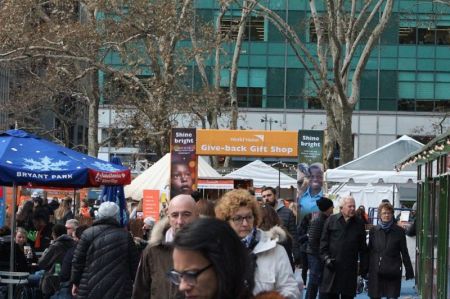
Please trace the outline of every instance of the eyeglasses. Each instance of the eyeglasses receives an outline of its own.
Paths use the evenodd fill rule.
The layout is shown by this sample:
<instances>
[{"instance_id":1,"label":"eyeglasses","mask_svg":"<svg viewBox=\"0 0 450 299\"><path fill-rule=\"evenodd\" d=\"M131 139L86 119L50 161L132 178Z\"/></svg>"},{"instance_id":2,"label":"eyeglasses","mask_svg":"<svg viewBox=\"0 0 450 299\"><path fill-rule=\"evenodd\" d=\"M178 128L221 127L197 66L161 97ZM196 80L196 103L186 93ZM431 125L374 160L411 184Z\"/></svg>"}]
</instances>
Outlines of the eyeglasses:
<instances>
[{"instance_id":1,"label":"eyeglasses","mask_svg":"<svg viewBox=\"0 0 450 299\"><path fill-rule=\"evenodd\" d=\"M188 285L192 286L196 285L197 281L197 277L202 273L211 267L212 267L212 263L207 266L197 271L187 271L179 272L173 269L166 273L167 278L171 281L170 282L176 285L180 285L182 278Z\"/></svg>"},{"instance_id":2,"label":"eyeglasses","mask_svg":"<svg viewBox=\"0 0 450 299\"><path fill-rule=\"evenodd\" d=\"M242 224L245 219L247 222L248 223L253 222L254 218L254 216L252 215L244 216L246 217L241 216L237 215L239 216L232 217L231 220L236 224Z\"/></svg>"}]
</instances>

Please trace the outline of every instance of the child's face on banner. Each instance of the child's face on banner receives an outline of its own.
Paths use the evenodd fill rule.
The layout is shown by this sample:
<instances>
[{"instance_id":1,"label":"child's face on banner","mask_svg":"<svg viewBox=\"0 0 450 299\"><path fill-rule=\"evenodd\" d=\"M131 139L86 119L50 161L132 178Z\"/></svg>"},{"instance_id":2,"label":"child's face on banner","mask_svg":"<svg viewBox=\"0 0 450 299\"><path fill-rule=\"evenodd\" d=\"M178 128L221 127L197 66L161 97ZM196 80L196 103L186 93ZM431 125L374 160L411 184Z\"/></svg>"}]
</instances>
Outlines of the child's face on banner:
<instances>
[{"instance_id":1,"label":"child's face on banner","mask_svg":"<svg viewBox=\"0 0 450 299\"><path fill-rule=\"evenodd\" d=\"M171 182L171 198L179 194L186 194L190 195L192 192L193 178L192 180L191 172L187 164L180 163L172 165Z\"/></svg>"}]
</instances>

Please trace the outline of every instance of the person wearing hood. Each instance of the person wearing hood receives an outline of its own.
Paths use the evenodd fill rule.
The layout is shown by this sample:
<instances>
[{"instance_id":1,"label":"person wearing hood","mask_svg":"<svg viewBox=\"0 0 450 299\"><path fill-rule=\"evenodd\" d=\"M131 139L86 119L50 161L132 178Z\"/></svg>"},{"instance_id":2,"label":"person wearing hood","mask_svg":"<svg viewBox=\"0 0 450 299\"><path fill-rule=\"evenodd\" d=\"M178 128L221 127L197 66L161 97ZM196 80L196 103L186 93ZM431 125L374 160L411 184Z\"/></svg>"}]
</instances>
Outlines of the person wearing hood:
<instances>
[{"instance_id":1,"label":"person wearing hood","mask_svg":"<svg viewBox=\"0 0 450 299\"><path fill-rule=\"evenodd\" d=\"M225 193L217 204L215 210L217 218L228 222L229 224L237 234L250 253L256 260L254 272L255 286L252 293L255 295L263 291L277 291L283 296L288 299L296 299L300 297L300 293L286 251L278 242L280 238L279 230L273 230L265 232L257 228L261 218L261 214L258 202L247 190L239 189Z\"/></svg>"},{"instance_id":2,"label":"person wearing hood","mask_svg":"<svg viewBox=\"0 0 450 299\"><path fill-rule=\"evenodd\" d=\"M414 272L406 244L406 239L404 230L399 226L394 223L394 209L390 203L381 203L378 209L379 224L369 230L369 255L370 259L369 270L368 293L370 298L379 298L383 297L392 298L398 298L400 295L402 275L402 262L405 267L406 280L414 278Z\"/></svg>"},{"instance_id":3,"label":"person wearing hood","mask_svg":"<svg viewBox=\"0 0 450 299\"><path fill-rule=\"evenodd\" d=\"M173 240L178 231L188 224L191 223L198 218L195 201L190 195L180 194L171 199L168 208L168 216L156 223L152 230L150 239L142 255L136 275L133 291L132 299L173 299L184 298L176 285L170 283L166 276L166 271L173 268L172 254L173 252Z\"/></svg>"},{"instance_id":4,"label":"person wearing hood","mask_svg":"<svg viewBox=\"0 0 450 299\"><path fill-rule=\"evenodd\" d=\"M134 275L135 275L138 262L138 253L132 237L130 233L121 227L119 220L120 214L118 205L112 202L105 202L100 205L98 212L98 219L95 220L92 226L83 232L75 250L72 262L71 282L73 283L72 291L72 295L78 298L118 298L122 299L131 298Z\"/></svg>"},{"instance_id":5,"label":"person wearing hood","mask_svg":"<svg viewBox=\"0 0 450 299\"><path fill-rule=\"evenodd\" d=\"M41 284L41 290L45 298L47 298L52 295L59 287L59 282L54 279L54 275L58 275L65 255L68 250L73 247L75 243L71 237L66 234L66 230L65 226L60 224L53 225L52 231L53 243L45 250L43 254L39 259L37 264L40 269L45 271Z\"/></svg>"},{"instance_id":6,"label":"person wearing hood","mask_svg":"<svg viewBox=\"0 0 450 299\"><path fill-rule=\"evenodd\" d=\"M323 263L320 257L319 250L320 252L320 241L324 224L326 220L333 212L333 201L325 197L321 197L317 202L320 212L319 216L313 220L312 220L308 230L308 240L306 250L308 260L309 270L310 271L306 294L306 299L316 299L318 291L321 282L323 270Z\"/></svg>"}]
</instances>

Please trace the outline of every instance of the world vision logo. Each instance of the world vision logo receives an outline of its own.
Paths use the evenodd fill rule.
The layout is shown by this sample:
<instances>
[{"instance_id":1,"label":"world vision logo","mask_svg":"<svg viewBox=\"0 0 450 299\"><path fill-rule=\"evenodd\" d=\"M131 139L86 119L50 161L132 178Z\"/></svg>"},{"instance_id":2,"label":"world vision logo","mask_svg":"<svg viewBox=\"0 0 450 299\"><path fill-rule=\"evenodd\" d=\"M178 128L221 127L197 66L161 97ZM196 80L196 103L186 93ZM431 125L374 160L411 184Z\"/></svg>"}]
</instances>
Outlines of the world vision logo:
<instances>
[{"instance_id":1,"label":"world vision logo","mask_svg":"<svg viewBox=\"0 0 450 299\"><path fill-rule=\"evenodd\" d=\"M263 135L254 135L254 137L232 137L231 136L230 141L235 142L246 142L255 143L264 142L265 136Z\"/></svg>"},{"instance_id":2,"label":"world vision logo","mask_svg":"<svg viewBox=\"0 0 450 299\"><path fill-rule=\"evenodd\" d=\"M260 139L260 141L264 142L264 137L266 136L262 135L255 135L256 138Z\"/></svg>"}]
</instances>

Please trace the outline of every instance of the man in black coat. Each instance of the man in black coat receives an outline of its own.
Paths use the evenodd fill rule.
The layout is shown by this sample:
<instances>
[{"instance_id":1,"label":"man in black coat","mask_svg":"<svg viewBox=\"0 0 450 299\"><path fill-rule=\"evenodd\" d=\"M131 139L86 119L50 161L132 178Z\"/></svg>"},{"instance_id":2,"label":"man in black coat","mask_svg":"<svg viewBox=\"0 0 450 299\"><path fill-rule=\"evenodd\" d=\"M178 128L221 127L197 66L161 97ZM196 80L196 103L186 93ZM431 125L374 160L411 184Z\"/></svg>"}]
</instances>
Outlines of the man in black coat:
<instances>
[{"instance_id":1,"label":"man in black coat","mask_svg":"<svg viewBox=\"0 0 450 299\"><path fill-rule=\"evenodd\" d=\"M298 260L300 255L299 249L298 236L297 231L296 218L292 211L284 205L282 199L277 199L276 194L276 190L272 187L264 187L262 190L262 196L265 203L270 205L274 208L282 222L284 227L288 231L291 236L293 240L293 248L292 250L294 255L294 259Z\"/></svg>"},{"instance_id":2,"label":"man in black coat","mask_svg":"<svg viewBox=\"0 0 450 299\"><path fill-rule=\"evenodd\" d=\"M345 299L350 298L354 298L356 294L356 286L358 271L362 275L366 275L368 266L366 236L364 223L357 217L355 217L355 202L353 196L348 196L341 199L341 212L331 216L326 220L321 237L320 248L320 253L325 265L320 290L326 297L331 299L338 298ZM358 270L358 260L359 258L360 264Z\"/></svg>"},{"instance_id":3,"label":"man in black coat","mask_svg":"<svg viewBox=\"0 0 450 299\"><path fill-rule=\"evenodd\" d=\"M322 279L323 267L323 263L320 257L320 241L324 225L326 220L333 212L333 201L325 197L321 197L317 202L317 206L319 207L320 213L311 223L308 230L308 241L306 249L308 264L310 271L309 279L305 299L314 299L317 297L318 289Z\"/></svg>"},{"instance_id":4,"label":"man in black coat","mask_svg":"<svg viewBox=\"0 0 450 299\"><path fill-rule=\"evenodd\" d=\"M138 254L131 234L119 225L119 208L114 202L103 202L98 211L98 219L94 221L93 226L84 231L77 245L72 262L72 267L71 282L73 283L72 294L78 298L113 298L122 299L131 298L134 277L138 263Z\"/></svg>"}]
</instances>

